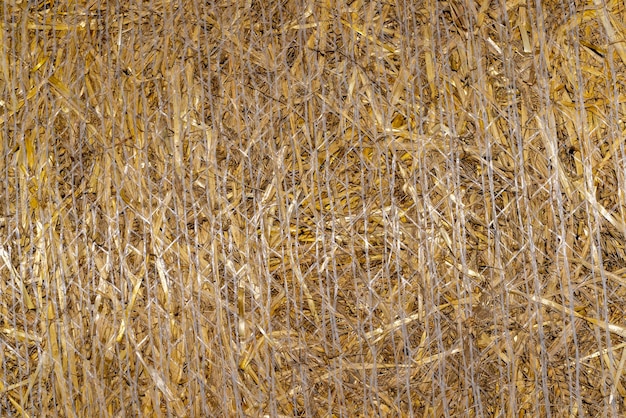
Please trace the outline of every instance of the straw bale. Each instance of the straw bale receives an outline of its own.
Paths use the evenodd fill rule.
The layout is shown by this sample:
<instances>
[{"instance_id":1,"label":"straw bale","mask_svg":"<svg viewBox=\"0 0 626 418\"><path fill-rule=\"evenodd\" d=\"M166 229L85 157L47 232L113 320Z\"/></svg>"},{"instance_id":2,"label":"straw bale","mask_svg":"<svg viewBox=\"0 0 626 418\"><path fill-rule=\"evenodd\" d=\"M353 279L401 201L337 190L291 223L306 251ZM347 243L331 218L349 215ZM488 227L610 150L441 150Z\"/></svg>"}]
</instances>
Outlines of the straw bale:
<instances>
[{"instance_id":1,"label":"straw bale","mask_svg":"<svg viewBox=\"0 0 626 418\"><path fill-rule=\"evenodd\" d=\"M0 174L0 416L403 416L625 416L626 187L624 5L616 1L565 2L483 1L195 1L45 1L7 1L0 6Z\"/></svg>"}]
</instances>

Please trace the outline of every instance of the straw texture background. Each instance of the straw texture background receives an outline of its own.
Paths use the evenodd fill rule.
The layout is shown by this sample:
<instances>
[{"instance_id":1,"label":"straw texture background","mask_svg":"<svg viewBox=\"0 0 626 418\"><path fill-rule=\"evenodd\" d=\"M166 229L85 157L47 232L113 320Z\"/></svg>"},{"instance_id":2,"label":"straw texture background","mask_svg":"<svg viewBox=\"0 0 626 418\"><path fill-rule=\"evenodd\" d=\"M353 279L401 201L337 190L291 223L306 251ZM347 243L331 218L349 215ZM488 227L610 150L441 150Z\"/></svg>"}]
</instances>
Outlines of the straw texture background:
<instances>
[{"instance_id":1,"label":"straw texture background","mask_svg":"<svg viewBox=\"0 0 626 418\"><path fill-rule=\"evenodd\" d=\"M200 1L21 0L3 2L0 8L0 416L119 417L132 416L411 417L562 417L625 416L626 190L625 114L626 10L621 1L510 0Z\"/></svg>"}]
</instances>

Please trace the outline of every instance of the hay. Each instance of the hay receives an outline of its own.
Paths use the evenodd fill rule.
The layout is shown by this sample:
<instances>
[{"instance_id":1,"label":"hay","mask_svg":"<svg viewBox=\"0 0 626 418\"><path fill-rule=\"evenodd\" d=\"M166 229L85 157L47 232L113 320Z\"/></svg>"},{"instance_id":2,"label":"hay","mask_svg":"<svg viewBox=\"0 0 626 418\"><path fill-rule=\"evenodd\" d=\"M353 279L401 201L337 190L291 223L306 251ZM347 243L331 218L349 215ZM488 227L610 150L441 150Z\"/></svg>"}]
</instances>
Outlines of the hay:
<instances>
[{"instance_id":1,"label":"hay","mask_svg":"<svg viewBox=\"0 0 626 418\"><path fill-rule=\"evenodd\" d=\"M401 1L349 2L51 1L6 2L1 6L0 101L1 152L0 249L0 416L624 416L625 409L626 180L624 138L625 12L622 2L545 2Z\"/></svg>"}]
</instances>

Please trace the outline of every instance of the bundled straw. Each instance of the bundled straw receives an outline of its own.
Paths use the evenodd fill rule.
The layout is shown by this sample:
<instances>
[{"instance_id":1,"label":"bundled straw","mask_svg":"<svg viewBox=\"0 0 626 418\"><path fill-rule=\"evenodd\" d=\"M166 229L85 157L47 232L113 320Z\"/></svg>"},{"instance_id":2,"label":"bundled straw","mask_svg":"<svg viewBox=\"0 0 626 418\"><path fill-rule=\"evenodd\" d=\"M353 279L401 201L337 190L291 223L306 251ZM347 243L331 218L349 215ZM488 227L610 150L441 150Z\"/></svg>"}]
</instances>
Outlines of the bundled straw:
<instances>
[{"instance_id":1,"label":"bundled straw","mask_svg":"<svg viewBox=\"0 0 626 418\"><path fill-rule=\"evenodd\" d=\"M625 118L626 10L620 1L320 1L21 1L5 1L0 8L0 174L0 416L169 416L269 416L273 417L442 416L625 416L626 184Z\"/></svg>"}]
</instances>

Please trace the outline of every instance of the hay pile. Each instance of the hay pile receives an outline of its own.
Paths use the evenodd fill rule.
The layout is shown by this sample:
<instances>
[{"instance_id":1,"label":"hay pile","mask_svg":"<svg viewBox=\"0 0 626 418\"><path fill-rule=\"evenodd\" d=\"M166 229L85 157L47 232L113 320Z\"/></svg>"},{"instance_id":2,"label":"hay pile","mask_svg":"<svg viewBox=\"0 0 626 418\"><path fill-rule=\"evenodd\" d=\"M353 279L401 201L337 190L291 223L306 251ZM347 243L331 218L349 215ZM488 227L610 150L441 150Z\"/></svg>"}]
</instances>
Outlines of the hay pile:
<instances>
[{"instance_id":1,"label":"hay pile","mask_svg":"<svg viewBox=\"0 0 626 418\"><path fill-rule=\"evenodd\" d=\"M619 416L625 414L626 186L625 117L626 10L620 1L370 1L94 1L7 1L0 6L0 130L0 319L0 416L322 416Z\"/></svg>"}]
</instances>

